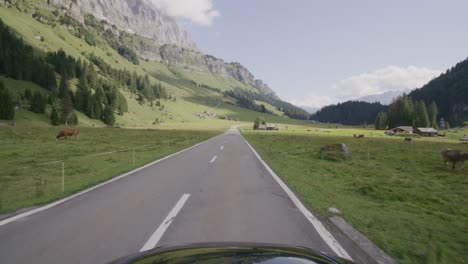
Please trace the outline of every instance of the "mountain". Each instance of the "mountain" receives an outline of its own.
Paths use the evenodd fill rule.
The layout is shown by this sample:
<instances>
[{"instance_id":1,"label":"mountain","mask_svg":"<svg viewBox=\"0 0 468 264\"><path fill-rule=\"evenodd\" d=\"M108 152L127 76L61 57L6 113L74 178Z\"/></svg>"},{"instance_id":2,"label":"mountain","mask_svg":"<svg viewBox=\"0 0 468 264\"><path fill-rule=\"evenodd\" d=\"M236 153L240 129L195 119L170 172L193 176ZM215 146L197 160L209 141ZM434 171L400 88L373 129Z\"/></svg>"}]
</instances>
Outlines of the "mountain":
<instances>
[{"instance_id":1,"label":"mountain","mask_svg":"<svg viewBox=\"0 0 468 264\"><path fill-rule=\"evenodd\" d=\"M453 125L462 125L463 122L468 120L468 59L464 60L445 72L422 87L411 92L409 95L414 101L419 100L423 100L427 105L433 101L437 104L439 111L438 118L442 117Z\"/></svg>"},{"instance_id":2,"label":"mountain","mask_svg":"<svg viewBox=\"0 0 468 264\"><path fill-rule=\"evenodd\" d=\"M313 114L317 112L317 111L321 109L318 107L307 106L297 105L307 111L308 113Z\"/></svg>"},{"instance_id":3,"label":"mountain","mask_svg":"<svg viewBox=\"0 0 468 264\"><path fill-rule=\"evenodd\" d=\"M85 0L47 0L48 5L58 5L66 8L83 22L85 14L91 14L99 20L104 20L128 32L152 39L156 45L173 44L186 49L197 50L196 45L186 30L180 26L175 19L166 15L154 7L150 2L143 0L107 0L103 1Z\"/></svg>"},{"instance_id":4,"label":"mountain","mask_svg":"<svg viewBox=\"0 0 468 264\"><path fill-rule=\"evenodd\" d=\"M48 101L45 114L50 115L51 108L61 112L66 104L68 114L73 108L81 123L94 124L96 119L122 126L156 126L162 123L206 122L205 119L222 119L229 116L246 122L262 116L267 122L284 123L295 123L291 118L306 119L311 115L302 109L281 100L267 84L257 78L239 62L228 62L199 51L187 32L171 17L167 16L145 0L118 0L102 1L80 0L19 0L14 2L0 1L0 24L5 35L0 44L7 52L0 54L0 80L13 94L13 99L21 106L18 115L28 110L29 93L41 92ZM58 89L61 95L71 92L67 103L56 97Z\"/></svg>"},{"instance_id":5,"label":"mountain","mask_svg":"<svg viewBox=\"0 0 468 264\"><path fill-rule=\"evenodd\" d=\"M412 91L409 89L404 89L406 90L388 91L383 93L370 95L361 97L353 100L357 101L361 101L371 103L378 102L384 105L389 105L396 98L404 94L407 94Z\"/></svg>"},{"instance_id":6,"label":"mountain","mask_svg":"<svg viewBox=\"0 0 468 264\"><path fill-rule=\"evenodd\" d=\"M256 80L253 74L238 62L227 63L220 59L210 55L206 55L199 51L187 31L179 25L175 19L166 15L147 0L114 0L104 1L82 0L48 0L48 5L57 5L65 7L73 13L74 17L86 24L87 15L92 14L97 20L93 24L103 24L103 31L99 34L105 34L107 30L112 30L113 34L120 35L118 31L112 29L113 24L120 29L139 36L153 40L145 45L138 43L132 43L129 48L134 49L137 55L145 59L163 62L170 67L183 68L187 71L212 74L227 79L232 78L248 86L257 88L259 92L274 95L273 90L261 80Z\"/></svg>"}]
</instances>

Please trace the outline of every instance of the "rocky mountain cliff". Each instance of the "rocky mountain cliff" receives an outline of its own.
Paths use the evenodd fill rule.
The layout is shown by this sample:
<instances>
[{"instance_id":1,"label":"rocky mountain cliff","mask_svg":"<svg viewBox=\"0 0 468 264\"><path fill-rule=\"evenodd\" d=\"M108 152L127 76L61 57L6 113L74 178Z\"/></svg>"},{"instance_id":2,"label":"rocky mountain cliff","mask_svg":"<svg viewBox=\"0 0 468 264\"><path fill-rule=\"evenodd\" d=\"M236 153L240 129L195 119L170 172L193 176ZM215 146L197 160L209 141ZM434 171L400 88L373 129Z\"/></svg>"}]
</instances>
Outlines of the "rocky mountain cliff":
<instances>
[{"instance_id":1,"label":"rocky mountain cliff","mask_svg":"<svg viewBox=\"0 0 468 264\"><path fill-rule=\"evenodd\" d=\"M49 0L45 0L49 4L59 5L63 6L82 19L85 14L89 13L101 20L105 20L128 32L135 33L139 35L153 39L158 46L166 44L174 44L180 47L188 49L197 50L196 45L191 38L188 32L179 25L175 19L164 14L158 10L151 4L145 0Z\"/></svg>"},{"instance_id":2,"label":"rocky mountain cliff","mask_svg":"<svg viewBox=\"0 0 468 264\"><path fill-rule=\"evenodd\" d=\"M98 19L103 20L115 25L121 29L154 40L154 45L135 45L131 47L141 58L163 62L172 67L177 67L189 71L209 73L225 79L232 78L248 86L254 87L261 93L276 97L274 91L266 84L262 80L257 80L251 72L239 63L236 62L230 63L225 62L221 59L201 53L187 31L180 26L175 19L166 15L158 9L147 0L76 0L43 0L50 4L63 6L68 9L80 19L83 20L84 15L90 13Z\"/></svg>"},{"instance_id":3,"label":"rocky mountain cliff","mask_svg":"<svg viewBox=\"0 0 468 264\"><path fill-rule=\"evenodd\" d=\"M257 88L258 91L265 94L274 96L274 91L266 84L261 80L257 80L251 72L239 63L235 62L227 63L220 59L210 55L206 55L197 51L184 49L174 45L164 45L159 49L161 61L172 67L184 68L186 70L190 71L210 73L217 76L227 79L228 78L232 78L246 85Z\"/></svg>"}]
</instances>

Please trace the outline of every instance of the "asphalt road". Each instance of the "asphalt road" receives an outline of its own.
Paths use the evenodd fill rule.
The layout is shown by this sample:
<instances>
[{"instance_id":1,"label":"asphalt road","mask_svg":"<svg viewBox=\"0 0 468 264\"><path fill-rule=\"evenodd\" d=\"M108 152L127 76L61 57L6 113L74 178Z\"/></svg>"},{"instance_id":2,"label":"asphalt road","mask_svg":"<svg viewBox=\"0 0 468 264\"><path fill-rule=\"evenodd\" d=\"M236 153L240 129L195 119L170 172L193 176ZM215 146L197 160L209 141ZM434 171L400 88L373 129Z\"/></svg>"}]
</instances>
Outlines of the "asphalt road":
<instances>
[{"instance_id":1,"label":"asphalt road","mask_svg":"<svg viewBox=\"0 0 468 264\"><path fill-rule=\"evenodd\" d=\"M0 225L0 263L103 263L156 246L185 244L193 242L264 242L303 246L337 255L324 233L305 216L303 211L263 165L235 128L226 133L179 154L53 207Z\"/></svg>"}]
</instances>

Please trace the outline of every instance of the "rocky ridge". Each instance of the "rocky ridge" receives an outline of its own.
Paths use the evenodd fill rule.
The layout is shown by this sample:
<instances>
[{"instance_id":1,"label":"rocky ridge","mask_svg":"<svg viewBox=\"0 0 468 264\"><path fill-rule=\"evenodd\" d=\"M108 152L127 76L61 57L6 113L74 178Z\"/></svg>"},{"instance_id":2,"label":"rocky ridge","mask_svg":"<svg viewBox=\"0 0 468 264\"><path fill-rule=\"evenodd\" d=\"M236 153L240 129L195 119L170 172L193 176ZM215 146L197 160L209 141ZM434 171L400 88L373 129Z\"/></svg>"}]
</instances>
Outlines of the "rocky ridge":
<instances>
[{"instance_id":1,"label":"rocky ridge","mask_svg":"<svg viewBox=\"0 0 468 264\"><path fill-rule=\"evenodd\" d=\"M266 84L263 81L255 79L254 75L240 63L234 62L228 63L219 58L200 52L188 32L177 23L176 19L166 15L158 9L147 0L99 0L95 1L91 0L44 0L49 4L62 6L69 10L79 19L83 21L86 14L91 14L98 19L114 25L123 30L151 39L153 43L150 45L136 45L132 47L136 51L138 55L145 59L163 62L172 67L183 68L184 70L211 74L226 79L232 78L248 86L254 87L260 92L264 94L275 96L274 91Z\"/></svg>"}]
</instances>

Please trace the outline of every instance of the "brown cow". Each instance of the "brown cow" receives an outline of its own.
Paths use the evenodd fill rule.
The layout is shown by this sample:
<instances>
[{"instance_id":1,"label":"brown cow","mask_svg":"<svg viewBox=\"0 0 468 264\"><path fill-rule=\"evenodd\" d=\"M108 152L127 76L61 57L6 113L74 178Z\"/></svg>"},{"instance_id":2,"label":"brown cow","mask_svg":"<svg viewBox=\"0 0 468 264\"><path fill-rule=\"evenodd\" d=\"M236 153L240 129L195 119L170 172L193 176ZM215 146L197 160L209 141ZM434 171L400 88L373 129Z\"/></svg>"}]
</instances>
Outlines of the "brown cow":
<instances>
[{"instance_id":1,"label":"brown cow","mask_svg":"<svg viewBox=\"0 0 468 264\"><path fill-rule=\"evenodd\" d=\"M69 137L74 136L75 136L75 139L77 139L79 134L79 132L78 128L65 128L61 130L56 137L56 140L61 140L66 139L67 141Z\"/></svg>"},{"instance_id":2,"label":"brown cow","mask_svg":"<svg viewBox=\"0 0 468 264\"><path fill-rule=\"evenodd\" d=\"M447 166L450 161L452 164L452 169L455 169L457 163L460 162L461 164L460 170L464 168L464 161L468 159L468 152L452 149L445 149L445 150L441 152L444 161L446 166Z\"/></svg>"}]
</instances>

